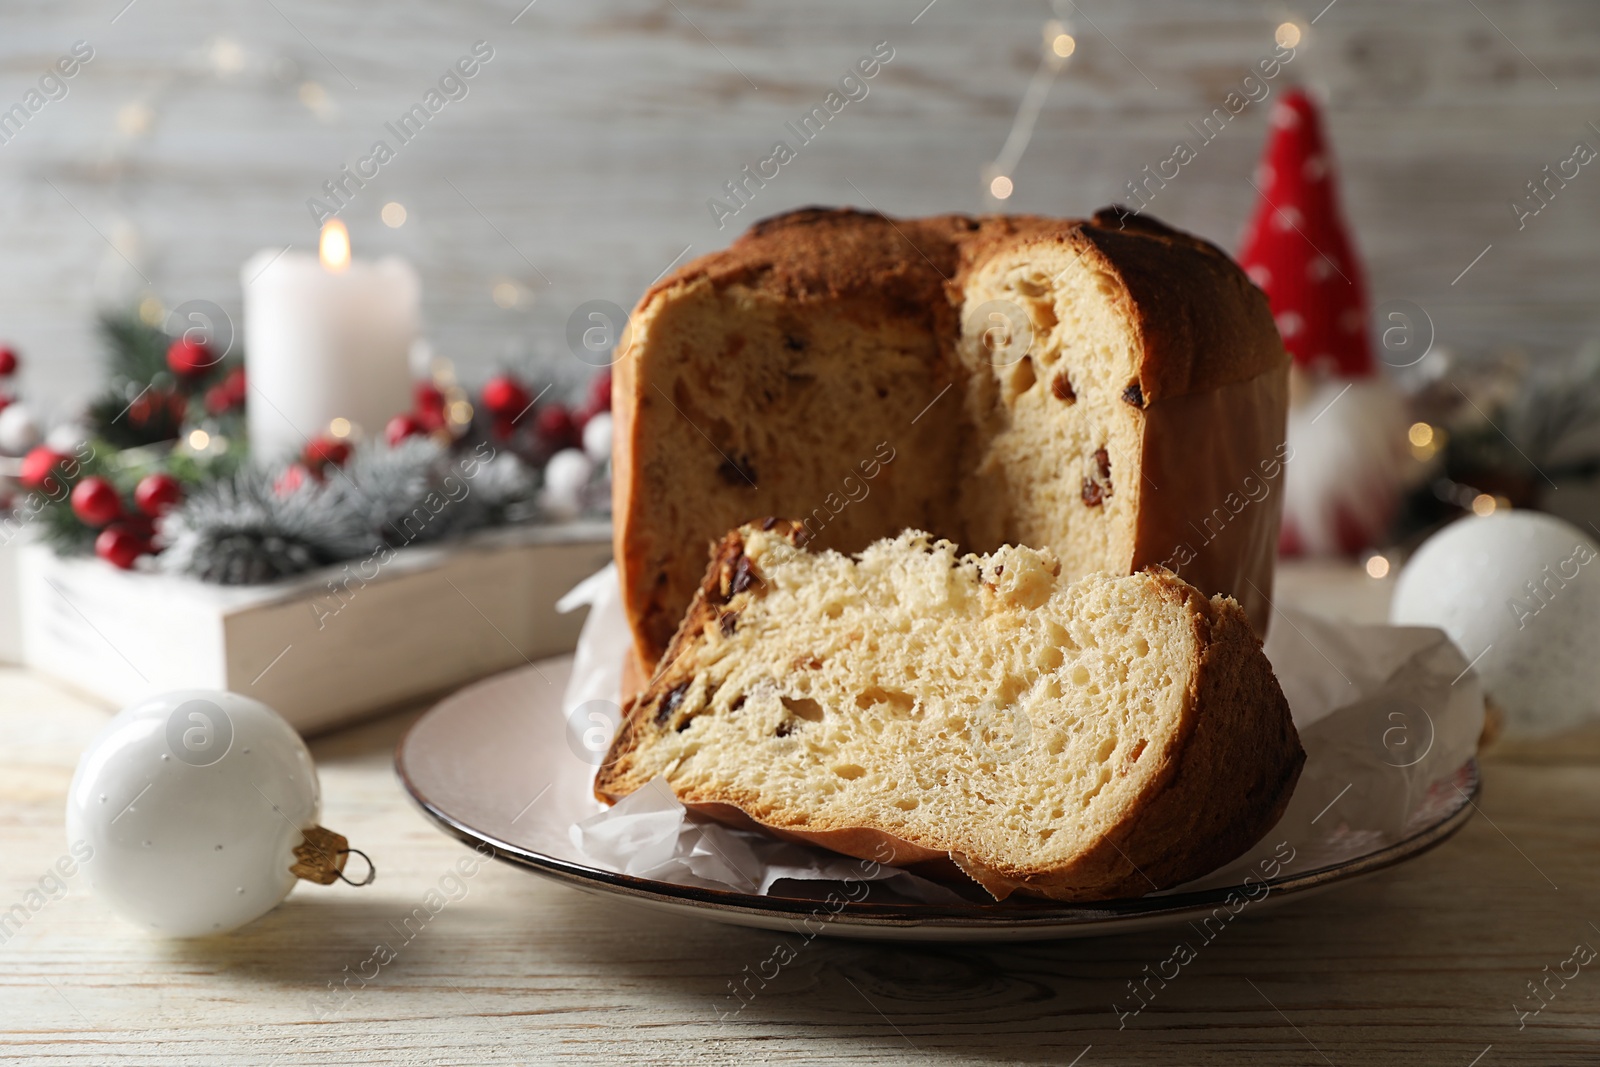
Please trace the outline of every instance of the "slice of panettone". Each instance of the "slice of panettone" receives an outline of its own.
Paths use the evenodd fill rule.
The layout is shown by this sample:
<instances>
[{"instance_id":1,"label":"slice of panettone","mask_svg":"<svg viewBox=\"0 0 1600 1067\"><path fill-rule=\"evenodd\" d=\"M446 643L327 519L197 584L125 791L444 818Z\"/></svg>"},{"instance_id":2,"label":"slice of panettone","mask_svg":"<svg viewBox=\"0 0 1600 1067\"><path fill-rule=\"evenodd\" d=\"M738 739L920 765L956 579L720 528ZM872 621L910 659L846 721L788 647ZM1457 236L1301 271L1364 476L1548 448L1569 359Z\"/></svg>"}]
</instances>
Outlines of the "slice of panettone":
<instances>
[{"instance_id":1,"label":"slice of panettone","mask_svg":"<svg viewBox=\"0 0 1600 1067\"><path fill-rule=\"evenodd\" d=\"M1206 597L1165 570L1065 580L1052 552L1007 546L987 555L958 555L955 545L913 530L871 545L857 557L805 549L799 523L769 520L727 534L655 677L635 699L594 786L601 799L615 801L660 775L689 807L853 855L904 864L949 859L1000 899L1015 891L1073 902L1135 896L1197 878L1245 852L1282 816L1304 758L1285 700L1265 656L1236 602Z\"/></svg>"}]
</instances>

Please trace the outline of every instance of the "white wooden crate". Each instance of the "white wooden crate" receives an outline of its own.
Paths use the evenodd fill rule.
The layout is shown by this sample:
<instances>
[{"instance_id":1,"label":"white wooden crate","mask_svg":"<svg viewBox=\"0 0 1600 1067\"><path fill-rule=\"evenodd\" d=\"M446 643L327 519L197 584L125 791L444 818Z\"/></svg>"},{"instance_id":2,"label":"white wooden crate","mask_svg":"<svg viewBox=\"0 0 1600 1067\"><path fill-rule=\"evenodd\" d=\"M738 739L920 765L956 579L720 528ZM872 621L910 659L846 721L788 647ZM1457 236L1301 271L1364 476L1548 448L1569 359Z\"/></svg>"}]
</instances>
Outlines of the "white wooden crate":
<instances>
[{"instance_id":1,"label":"white wooden crate","mask_svg":"<svg viewBox=\"0 0 1600 1067\"><path fill-rule=\"evenodd\" d=\"M23 537L9 535L0 527L0 664L22 663L23 659L19 583L20 560L23 550Z\"/></svg>"},{"instance_id":2,"label":"white wooden crate","mask_svg":"<svg viewBox=\"0 0 1600 1067\"><path fill-rule=\"evenodd\" d=\"M322 730L388 706L438 693L508 667L574 648L584 612L560 616L553 607L557 598L610 559L610 527L602 521L489 531L450 545L402 549L364 585L354 564L330 567L284 582L262 587L224 587L162 575L120 571L96 559L60 559L39 543L22 546L17 564L23 653L26 664L118 705L164 690L191 687L228 689L261 700L279 711L303 734Z\"/></svg>"}]
</instances>

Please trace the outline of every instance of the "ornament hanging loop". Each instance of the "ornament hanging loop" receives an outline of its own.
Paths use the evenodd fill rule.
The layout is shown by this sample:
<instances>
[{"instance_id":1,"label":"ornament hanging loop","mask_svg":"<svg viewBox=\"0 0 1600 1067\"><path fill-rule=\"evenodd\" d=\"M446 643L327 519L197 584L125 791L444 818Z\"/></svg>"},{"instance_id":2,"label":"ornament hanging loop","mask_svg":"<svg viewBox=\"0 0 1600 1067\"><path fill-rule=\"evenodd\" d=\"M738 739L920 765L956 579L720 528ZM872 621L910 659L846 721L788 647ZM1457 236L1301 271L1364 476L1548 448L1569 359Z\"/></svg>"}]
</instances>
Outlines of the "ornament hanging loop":
<instances>
[{"instance_id":1,"label":"ornament hanging loop","mask_svg":"<svg viewBox=\"0 0 1600 1067\"><path fill-rule=\"evenodd\" d=\"M368 867L368 874L360 881L353 881L344 874L342 859L340 865L340 869L336 872L339 878L348 884L359 888L373 883L376 875L375 866L368 855L360 850L347 848L340 850L340 856L353 854L361 857Z\"/></svg>"},{"instance_id":2,"label":"ornament hanging loop","mask_svg":"<svg viewBox=\"0 0 1600 1067\"><path fill-rule=\"evenodd\" d=\"M312 826L303 831L303 841L293 849L296 861L289 870L299 878L323 885L329 885L338 879L354 886L370 885L375 879L375 866L364 852L349 848L348 840L342 835L320 826ZM356 883L342 873L350 853L361 856L368 866L368 873L362 881Z\"/></svg>"}]
</instances>

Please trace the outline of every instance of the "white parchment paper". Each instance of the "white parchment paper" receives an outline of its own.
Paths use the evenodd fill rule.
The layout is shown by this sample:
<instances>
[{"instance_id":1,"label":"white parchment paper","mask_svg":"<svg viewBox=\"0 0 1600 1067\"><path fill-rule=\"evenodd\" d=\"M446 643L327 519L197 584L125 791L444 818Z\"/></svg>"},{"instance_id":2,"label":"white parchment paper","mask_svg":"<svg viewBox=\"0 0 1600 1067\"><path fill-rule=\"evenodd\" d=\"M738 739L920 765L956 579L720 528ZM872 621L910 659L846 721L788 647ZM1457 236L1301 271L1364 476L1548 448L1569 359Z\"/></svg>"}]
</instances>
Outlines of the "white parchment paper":
<instances>
[{"instance_id":1,"label":"white parchment paper","mask_svg":"<svg viewBox=\"0 0 1600 1067\"><path fill-rule=\"evenodd\" d=\"M1168 892L1236 884L1249 875L1273 877L1332 865L1401 841L1463 801L1464 766L1475 754L1484 716L1481 686L1460 652L1440 629L1347 624L1300 612L1278 610L1265 647L1289 704L1308 758L1290 804L1280 823L1244 856L1207 876ZM660 778L613 807L574 824L569 831L574 844L598 867L650 879L767 895L778 881L880 882L903 896L932 903L955 903L963 899L950 889L905 871L723 825L688 812ZM629 641L614 566L609 566L572 590L558 605L563 611L590 604L565 697L567 711L593 699L619 700L621 662Z\"/></svg>"}]
</instances>

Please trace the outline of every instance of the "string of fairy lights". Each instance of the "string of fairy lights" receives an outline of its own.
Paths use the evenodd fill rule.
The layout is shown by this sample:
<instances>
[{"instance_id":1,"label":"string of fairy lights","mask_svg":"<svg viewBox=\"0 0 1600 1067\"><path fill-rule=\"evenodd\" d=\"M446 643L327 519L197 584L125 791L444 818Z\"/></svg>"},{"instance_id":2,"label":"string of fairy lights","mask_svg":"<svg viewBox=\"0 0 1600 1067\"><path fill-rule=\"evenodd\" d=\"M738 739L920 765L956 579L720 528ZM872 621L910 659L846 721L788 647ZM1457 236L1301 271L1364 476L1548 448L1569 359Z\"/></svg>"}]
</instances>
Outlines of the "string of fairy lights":
<instances>
[{"instance_id":1,"label":"string of fairy lights","mask_svg":"<svg viewBox=\"0 0 1600 1067\"><path fill-rule=\"evenodd\" d=\"M1071 24L1065 17L1044 22L1040 61L1020 102L1010 130L998 154L982 171L982 192L987 210L996 210L1015 190L1013 176L1029 144L1050 89L1078 47Z\"/></svg>"},{"instance_id":2,"label":"string of fairy lights","mask_svg":"<svg viewBox=\"0 0 1600 1067\"><path fill-rule=\"evenodd\" d=\"M1052 0L1056 17L1043 23L1040 60L1020 101L1010 129L998 153L981 171L981 196L985 210L998 211L1016 190L1015 175L1031 140L1051 88L1077 50L1078 44L1069 12L1077 9L1073 0ZM1296 48L1306 37L1310 26L1298 18L1287 18L1275 27L1274 36L1275 43L1286 48Z\"/></svg>"},{"instance_id":3,"label":"string of fairy lights","mask_svg":"<svg viewBox=\"0 0 1600 1067\"><path fill-rule=\"evenodd\" d=\"M999 211L1016 192L1016 176L1054 82L1066 71L1079 46L1074 15L1087 20L1073 0L1052 0L1053 17L1042 24L1039 62L1021 98L1006 137L995 157L981 168L980 192L984 210ZM263 81L288 82L301 104L323 123L336 120L337 106L324 86L301 73L294 60L252 54L231 37L216 37L183 66L189 81L208 76L222 80L255 75ZM118 134L106 163L108 171L119 175L139 142L151 134L165 108L186 80L174 70L140 98L121 106L115 120ZM120 265L145 258L138 229L124 214L115 220L108 257ZM1273 39L1282 47L1295 48L1308 36L1309 22L1292 15L1276 26ZM508 310L523 302L526 294L512 278L493 278L490 292L495 305ZM409 213L403 204L392 201L382 205L380 216L386 226L397 229L405 224ZM140 315L148 321L160 322L166 312L158 298L146 289L139 302Z\"/></svg>"}]
</instances>

